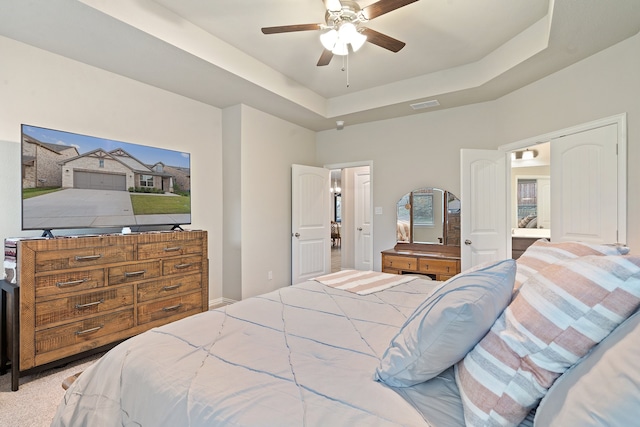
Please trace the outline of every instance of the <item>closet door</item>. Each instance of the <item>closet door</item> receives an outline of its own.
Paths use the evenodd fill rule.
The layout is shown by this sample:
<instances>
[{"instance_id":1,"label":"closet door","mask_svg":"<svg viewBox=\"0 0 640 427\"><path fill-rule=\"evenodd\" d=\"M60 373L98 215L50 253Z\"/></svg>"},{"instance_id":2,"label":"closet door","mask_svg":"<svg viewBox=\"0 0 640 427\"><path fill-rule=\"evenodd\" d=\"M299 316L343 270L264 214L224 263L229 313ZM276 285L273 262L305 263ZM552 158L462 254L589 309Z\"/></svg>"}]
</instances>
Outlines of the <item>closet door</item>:
<instances>
[{"instance_id":1,"label":"closet door","mask_svg":"<svg viewBox=\"0 0 640 427\"><path fill-rule=\"evenodd\" d=\"M594 243L611 243L618 242L618 156L617 152L618 130L616 123L572 134L551 140L551 241L561 241L576 240Z\"/></svg>"}]
</instances>

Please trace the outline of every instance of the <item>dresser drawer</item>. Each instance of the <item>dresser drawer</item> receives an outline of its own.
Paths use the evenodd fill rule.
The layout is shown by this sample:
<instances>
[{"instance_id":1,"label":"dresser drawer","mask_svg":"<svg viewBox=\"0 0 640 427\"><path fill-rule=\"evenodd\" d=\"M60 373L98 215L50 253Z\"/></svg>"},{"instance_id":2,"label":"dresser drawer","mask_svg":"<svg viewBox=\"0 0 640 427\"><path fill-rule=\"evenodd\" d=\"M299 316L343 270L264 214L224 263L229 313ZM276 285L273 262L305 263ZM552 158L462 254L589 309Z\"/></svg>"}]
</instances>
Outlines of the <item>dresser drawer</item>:
<instances>
[{"instance_id":1,"label":"dresser drawer","mask_svg":"<svg viewBox=\"0 0 640 427\"><path fill-rule=\"evenodd\" d=\"M83 248L77 248L64 250L46 251L38 251L35 256L35 273L39 272L52 271L71 268L92 266L118 262L124 262L134 260L134 252L133 245L122 245L118 246L94 246Z\"/></svg>"},{"instance_id":2,"label":"dresser drawer","mask_svg":"<svg viewBox=\"0 0 640 427\"><path fill-rule=\"evenodd\" d=\"M60 355L60 357L77 353L78 349L73 349L72 346L79 344L85 343L92 340L132 328L134 324L133 308L103 315L97 316L91 318L36 332L35 336L36 354L40 354L64 348L69 348L68 354Z\"/></svg>"},{"instance_id":3,"label":"dresser drawer","mask_svg":"<svg viewBox=\"0 0 640 427\"><path fill-rule=\"evenodd\" d=\"M200 291L157 301L153 301L145 304L138 305L138 323L139 325L155 321L155 320L164 319L180 314L193 313L202 311L202 296ZM185 316L176 316L180 318Z\"/></svg>"},{"instance_id":4,"label":"dresser drawer","mask_svg":"<svg viewBox=\"0 0 640 427\"><path fill-rule=\"evenodd\" d=\"M202 258L201 254L196 256L191 256L168 259L163 261L162 274L166 276L179 273L184 274L192 272L200 272L202 269Z\"/></svg>"},{"instance_id":5,"label":"dresser drawer","mask_svg":"<svg viewBox=\"0 0 640 427\"><path fill-rule=\"evenodd\" d=\"M418 266L417 258L413 257L400 256L390 255L385 255L384 260L383 267L391 268L395 269L404 270L417 270Z\"/></svg>"},{"instance_id":6,"label":"dresser drawer","mask_svg":"<svg viewBox=\"0 0 640 427\"><path fill-rule=\"evenodd\" d=\"M131 285L117 288L94 292L89 292L41 302L36 302L35 313L35 324L36 328L48 325L71 320L86 316L133 305L133 289Z\"/></svg>"},{"instance_id":7,"label":"dresser drawer","mask_svg":"<svg viewBox=\"0 0 640 427\"><path fill-rule=\"evenodd\" d=\"M138 244L138 259L142 260L171 257L183 255L202 254L203 249L202 240L188 240L184 241L171 241L156 243Z\"/></svg>"},{"instance_id":8,"label":"dresser drawer","mask_svg":"<svg viewBox=\"0 0 640 427\"><path fill-rule=\"evenodd\" d=\"M160 276L160 261L149 261L147 262L141 262L115 266L108 269L108 285L114 285L139 281L146 279L154 278Z\"/></svg>"},{"instance_id":9,"label":"dresser drawer","mask_svg":"<svg viewBox=\"0 0 640 427\"><path fill-rule=\"evenodd\" d=\"M201 289L201 274L191 274L193 275L182 276L161 280L142 283L137 286L137 302L143 302L154 299L161 298L177 294Z\"/></svg>"},{"instance_id":10,"label":"dresser drawer","mask_svg":"<svg viewBox=\"0 0 640 427\"><path fill-rule=\"evenodd\" d=\"M93 269L89 270L70 271L57 274L49 274L36 277L35 282L35 293L36 297L40 297L56 295L71 292L83 291L98 288L104 286L104 269Z\"/></svg>"},{"instance_id":11,"label":"dresser drawer","mask_svg":"<svg viewBox=\"0 0 640 427\"><path fill-rule=\"evenodd\" d=\"M457 261L450 260L430 259L424 258L419 260L419 267L418 271L425 273L439 273L452 276L457 274L458 266Z\"/></svg>"}]
</instances>

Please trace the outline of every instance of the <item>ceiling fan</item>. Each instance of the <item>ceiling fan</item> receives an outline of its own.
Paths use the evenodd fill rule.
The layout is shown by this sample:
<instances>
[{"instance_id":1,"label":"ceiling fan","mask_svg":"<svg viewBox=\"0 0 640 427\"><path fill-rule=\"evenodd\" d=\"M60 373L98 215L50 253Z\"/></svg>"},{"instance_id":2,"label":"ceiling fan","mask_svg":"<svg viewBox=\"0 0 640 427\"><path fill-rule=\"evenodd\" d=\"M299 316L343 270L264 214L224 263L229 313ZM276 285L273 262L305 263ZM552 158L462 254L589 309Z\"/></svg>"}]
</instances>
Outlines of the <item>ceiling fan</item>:
<instances>
[{"instance_id":1,"label":"ceiling fan","mask_svg":"<svg viewBox=\"0 0 640 427\"><path fill-rule=\"evenodd\" d=\"M325 23L288 25L284 26L264 27L260 30L265 34L273 34L291 32L317 30L327 30L320 37L324 49L316 66L324 66L329 64L334 55L347 55L350 47L353 52L357 51L366 41L396 53L404 47L405 43L384 34L363 26L363 24L377 17L412 3L419 0L380 0L368 6L361 8L356 1L348 0L323 0L326 8Z\"/></svg>"}]
</instances>

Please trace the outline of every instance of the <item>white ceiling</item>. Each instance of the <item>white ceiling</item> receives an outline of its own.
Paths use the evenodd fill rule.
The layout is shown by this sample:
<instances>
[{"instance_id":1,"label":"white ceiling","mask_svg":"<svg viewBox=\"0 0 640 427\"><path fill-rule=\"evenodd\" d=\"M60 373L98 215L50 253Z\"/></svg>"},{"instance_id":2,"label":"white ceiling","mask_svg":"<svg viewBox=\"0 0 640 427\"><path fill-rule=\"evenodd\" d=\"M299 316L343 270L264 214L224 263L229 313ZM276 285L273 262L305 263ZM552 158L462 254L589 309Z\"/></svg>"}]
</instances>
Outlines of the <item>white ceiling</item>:
<instances>
[{"instance_id":1,"label":"white ceiling","mask_svg":"<svg viewBox=\"0 0 640 427\"><path fill-rule=\"evenodd\" d=\"M334 129L336 120L344 120L346 126L364 122L421 113L495 99L636 34L640 29L640 0L421 0L371 20L366 26L405 42L405 48L396 54L369 43L345 61L336 55L326 67L315 66L322 51L318 31L263 35L260 27L296 24L325 23L323 0L0 0L0 34L31 45L222 108L243 103L313 130ZM439 100L440 107L413 111L409 104L432 99ZM375 0L359 0L361 8Z\"/></svg>"}]
</instances>

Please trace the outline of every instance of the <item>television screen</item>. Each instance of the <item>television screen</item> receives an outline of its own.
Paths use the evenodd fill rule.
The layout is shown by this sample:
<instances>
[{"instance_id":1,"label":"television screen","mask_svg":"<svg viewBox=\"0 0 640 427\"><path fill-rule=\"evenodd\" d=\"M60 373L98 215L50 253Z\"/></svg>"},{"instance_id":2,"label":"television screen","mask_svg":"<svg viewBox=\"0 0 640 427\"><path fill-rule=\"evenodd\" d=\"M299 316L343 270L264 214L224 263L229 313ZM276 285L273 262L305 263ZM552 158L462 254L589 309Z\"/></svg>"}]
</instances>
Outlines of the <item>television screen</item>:
<instances>
[{"instance_id":1,"label":"television screen","mask_svg":"<svg viewBox=\"0 0 640 427\"><path fill-rule=\"evenodd\" d=\"M111 140L22 124L22 230L34 230L71 229L114 227L135 227L163 225L185 225L191 223L190 182L190 154L182 152Z\"/></svg>"}]
</instances>

